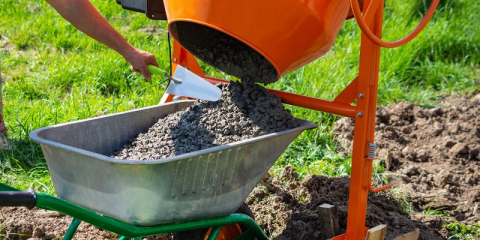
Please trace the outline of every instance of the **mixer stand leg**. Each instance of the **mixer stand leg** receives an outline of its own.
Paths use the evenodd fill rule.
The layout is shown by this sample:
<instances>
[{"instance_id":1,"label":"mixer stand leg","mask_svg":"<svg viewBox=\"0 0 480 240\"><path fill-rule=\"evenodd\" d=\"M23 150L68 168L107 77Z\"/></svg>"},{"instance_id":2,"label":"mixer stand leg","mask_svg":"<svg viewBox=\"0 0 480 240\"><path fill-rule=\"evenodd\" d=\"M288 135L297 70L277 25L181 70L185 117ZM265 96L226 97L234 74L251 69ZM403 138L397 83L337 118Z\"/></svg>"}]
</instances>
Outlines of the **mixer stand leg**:
<instances>
[{"instance_id":1,"label":"mixer stand leg","mask_svg":"<svg viewBox=\"0 0 480 240\"><path fill-rule=\"evenodd\" d=\"M378 79L380 56L380 46L373 44L362 32L359 69L356 97L356 109L352 158L352 163L349 198L347 225L346 234L342 237L345 239L364 239L368 229L365 226L366 220L368 192L376 192L388 188L388 186L376 190L371 188L371 173L373 157L368 155L368 146L374 144L374 136L378 86ZM383 6L380 4L369 27L376 36L381 37L383 15ZM368 4L376 0L364 0L364 9Z\"/></svg>"}]
</instances>

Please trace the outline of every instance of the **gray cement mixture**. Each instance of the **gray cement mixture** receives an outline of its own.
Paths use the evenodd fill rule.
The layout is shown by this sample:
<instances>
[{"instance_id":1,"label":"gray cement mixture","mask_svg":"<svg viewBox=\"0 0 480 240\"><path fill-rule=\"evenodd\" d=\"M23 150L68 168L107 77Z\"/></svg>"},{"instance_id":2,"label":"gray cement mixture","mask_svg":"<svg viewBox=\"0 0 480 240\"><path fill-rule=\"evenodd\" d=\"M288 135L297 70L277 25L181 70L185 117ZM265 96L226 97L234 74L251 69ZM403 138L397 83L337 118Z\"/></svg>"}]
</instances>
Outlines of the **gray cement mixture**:
<instances>
[{"instance_id":1,"label":"gray cement mixture","mask_svg":"<svg viewBox=\"0 0 480 240\"><path fill-rule=\"evenodd\" d=\"M251 82L245 81L241 83L232 81L228 84L221 84L217 85L222 91L222 98L215 102L197 100L194 105L183 110L169 115L161 119L146 132L141 134L111 156L118 159L143 160L149 160L162 159L230 143L297 127L299 126L288 110L284 108L279 97L260 86Z\"/></svg>"},{"instance_id":2,"label":"gray cement mixture","mask_svg":"<svg viewBox=\"0 0 480 240\"><path fill-rule=\"evenodd\" d=\"M171 24L172 35L176 36L182 46L195 56L204 62L226 73L237 77L243 80L247 79L266 84L272 83L278 80L277 72L274 66L261 54L246 44L229 35L217 30L200 24L189 22L178 21Z\"/></svg>"}]
</instances>

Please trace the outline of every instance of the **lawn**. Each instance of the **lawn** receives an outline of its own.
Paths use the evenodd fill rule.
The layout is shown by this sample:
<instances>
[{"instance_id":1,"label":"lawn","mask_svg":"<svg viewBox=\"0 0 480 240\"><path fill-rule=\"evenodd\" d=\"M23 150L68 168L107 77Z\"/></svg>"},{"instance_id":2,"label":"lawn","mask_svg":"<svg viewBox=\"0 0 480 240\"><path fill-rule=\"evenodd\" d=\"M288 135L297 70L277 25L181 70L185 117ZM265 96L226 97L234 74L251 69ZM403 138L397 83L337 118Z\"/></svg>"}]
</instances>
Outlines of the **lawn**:
<instances>
[{"instance_id":1,"label":"lawn","mask_svg":"<svg viewBox=\"0 0 480 240\"><path fill-rule=\"evenodd\" d=\"M128 65L120 55L78 31L53 10L46 2L37 0L2 0L0 6L0 64L4 80L3 91L4 115L10 138L16 147L0 151L0 182L22 189L30 188L47 193L54 193L41 148L29 139L29 132L41 127L134 109L158 104L166 86L161 77L154 77L151 82L145 82L142 76L131 71ZM397 49L382 49L378 103L384 105L394 102L407 101L424 106L433 106L436 100L449 95L472 94L479 91L480 35L480 2L464 0L442 0L438 10L424 31L410 43ZM332 49L323 57L283 77L276 83L267 87L331 100L357 75L358 65L360 31L353 19L344 23ZM295 117L311 120L319 124L318 130L305 132L290 146L272 169L272 174L277 174L284 165L291 165L304 176L308 174L321 174L333 176L348 174L350 170L350 157L336 153L337 144L333 138L331 129L338 116L289 106ZM161 68L167 70L169 66L168 46L166 22L149 20L145 15L124 10L113 1L91 0L106 19L134 46L154 54ZM383 34L385 40L395 40L403 37L416 26L429 6L429 1L398 1L386 0ZM220 72L202 63L205 72L216 77L231 78Z\"/></svg>"}]
</instances>

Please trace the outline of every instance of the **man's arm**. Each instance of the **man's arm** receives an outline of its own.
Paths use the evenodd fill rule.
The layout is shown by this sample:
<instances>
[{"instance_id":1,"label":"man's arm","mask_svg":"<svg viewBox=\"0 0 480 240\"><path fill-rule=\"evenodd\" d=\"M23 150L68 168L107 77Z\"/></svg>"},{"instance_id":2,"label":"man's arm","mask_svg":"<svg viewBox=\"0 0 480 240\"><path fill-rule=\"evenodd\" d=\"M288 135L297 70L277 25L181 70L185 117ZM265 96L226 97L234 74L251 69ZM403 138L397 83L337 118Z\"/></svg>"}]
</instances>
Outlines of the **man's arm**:
<instances>
[{"instance_id":1,"label":"man's arm","mask_svg":"<svg viewBox=\"0 0 480 240\"><path fill-rule=\"evenodd\" d=\"M130 45L106 20L95 8L88 0L46 0L58 13L75 27L89 36L111 48L123 56L127 62L131 64L134 71L139 72L144 75L147 80L151 80L151 75L147 67L148 64L159 66L154 56L147 52L135 48Z\"/></svg>"}]
</instances>

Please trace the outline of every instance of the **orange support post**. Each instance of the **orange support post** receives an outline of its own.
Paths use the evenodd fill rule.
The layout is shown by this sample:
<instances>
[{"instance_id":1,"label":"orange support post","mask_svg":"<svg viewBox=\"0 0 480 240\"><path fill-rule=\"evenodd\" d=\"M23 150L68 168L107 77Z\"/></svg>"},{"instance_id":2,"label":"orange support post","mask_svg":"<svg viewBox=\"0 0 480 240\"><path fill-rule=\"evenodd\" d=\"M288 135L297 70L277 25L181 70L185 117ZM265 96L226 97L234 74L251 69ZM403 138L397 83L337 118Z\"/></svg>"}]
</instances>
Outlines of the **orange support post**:
<instances>
[{"instance_id":1,"label":"orange support post","mask_svg":"<svg viewBox=\"0 0 480 240\"><path fill-rule=\"evenodd\" d=\"M380 46L376 45L369 40L366 35L362 33L361 44L359 72L357 86L357 98L354 134L349 199L347 224L346 239L351 240L364 239L367 228L365 227L367 203L368 189L365 185L366 178L371 177L368 170L372 163L371 161L366 161L368 143L374 143L374 137L376 106L377 100L379 61L380 59ZM380 0L379 6L376 10L372 23L369 27L377 37L381 37L383 14L383 0ZM364 0L364 10L370 4L373 0Z\"/></svg>"}]
</instances>

